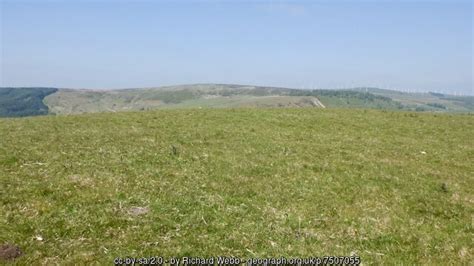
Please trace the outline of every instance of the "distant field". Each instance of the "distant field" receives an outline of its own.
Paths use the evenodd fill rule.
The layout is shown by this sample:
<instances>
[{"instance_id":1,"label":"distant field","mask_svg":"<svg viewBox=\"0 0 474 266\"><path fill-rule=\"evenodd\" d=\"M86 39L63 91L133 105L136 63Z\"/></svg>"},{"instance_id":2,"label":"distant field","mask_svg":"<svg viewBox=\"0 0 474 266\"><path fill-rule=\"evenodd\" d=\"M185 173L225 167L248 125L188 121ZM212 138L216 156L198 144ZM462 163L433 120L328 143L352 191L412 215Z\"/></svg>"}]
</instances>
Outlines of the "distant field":
<instances>
[{"instance_id":1,"label":"distant field","mask_svg":"<svg viewBox=\"0 0 474 266\"><path fill-rule=\"evenodd\" d=\"M25 254L14 261L19 264L110 264L117 256L234 256L244 258L257 257L347 255L360 256L363 264L425 264L456 265L473 263L474 176L473 115L460 115L367 110L295 108L275 109L187 109L39 117L16 119L0 119L0 243L17 244Z\"/></svg>"}]
</instances>

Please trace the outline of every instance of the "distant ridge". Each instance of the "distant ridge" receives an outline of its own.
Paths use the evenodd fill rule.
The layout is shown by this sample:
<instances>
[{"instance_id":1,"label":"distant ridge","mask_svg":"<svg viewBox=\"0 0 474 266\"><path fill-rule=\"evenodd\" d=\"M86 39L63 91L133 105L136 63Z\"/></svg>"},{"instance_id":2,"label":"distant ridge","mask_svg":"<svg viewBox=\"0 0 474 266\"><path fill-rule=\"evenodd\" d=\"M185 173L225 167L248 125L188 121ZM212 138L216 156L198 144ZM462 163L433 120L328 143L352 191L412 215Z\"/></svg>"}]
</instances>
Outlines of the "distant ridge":
<instances>
[{"instance_id":1,"label":"distant ridge","mask_svg":"<svg viewBox=\"0 0 474 266\"><path fill-rule=\"evenodd\" d=\"M187 84L181 85L143 88L99 89L43 88L38 87L22 88L0 88L0 116L7 117L15 117L50 114L72 114L98 112L136 111L169 108L236 108L240 107L267 108L303 107L312 108L368 108L392 110L449 112L474 112L474 96L456 96L433 92L425 93L412 93L369 87L362 87L346 89L319 89L315 90L284 88L284 87L202 83L204 84Z\"/></svg>"}]
</instances>

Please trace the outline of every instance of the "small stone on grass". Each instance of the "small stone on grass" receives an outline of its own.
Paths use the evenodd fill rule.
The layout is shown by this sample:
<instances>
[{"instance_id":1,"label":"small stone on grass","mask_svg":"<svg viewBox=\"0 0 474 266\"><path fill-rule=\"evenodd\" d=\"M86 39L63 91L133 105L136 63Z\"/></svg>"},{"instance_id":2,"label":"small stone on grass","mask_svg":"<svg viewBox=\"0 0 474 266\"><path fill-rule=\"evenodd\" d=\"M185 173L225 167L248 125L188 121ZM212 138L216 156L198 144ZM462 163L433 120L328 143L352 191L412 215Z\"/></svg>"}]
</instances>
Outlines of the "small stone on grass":
<instances>
[{"instance_id":1,"label":"small stone on grass","mask_svg":"<svg viewBox=\"0 0 474 266\"><path fill-rule=\"evenodd\" d=\"M128 214L132 216L136 216L143 215L149 212L149 208L147 207L132 207L128 209Z\"/></svg>"}]
</instances>

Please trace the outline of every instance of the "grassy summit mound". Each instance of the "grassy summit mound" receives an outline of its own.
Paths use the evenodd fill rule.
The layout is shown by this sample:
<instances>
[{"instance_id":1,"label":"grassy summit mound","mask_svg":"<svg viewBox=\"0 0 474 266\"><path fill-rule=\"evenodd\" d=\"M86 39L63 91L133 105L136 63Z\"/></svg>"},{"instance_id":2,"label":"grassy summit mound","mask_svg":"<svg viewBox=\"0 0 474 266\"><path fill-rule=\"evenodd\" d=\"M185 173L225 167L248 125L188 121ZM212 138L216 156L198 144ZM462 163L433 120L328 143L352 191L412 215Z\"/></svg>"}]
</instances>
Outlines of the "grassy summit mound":
<instances>
[{"instance_id":1,"label":"grassy summit mound","mask_svg":"<svg viewBox=\"0 0 474 266\"><path fill-rule=\"evenodd\" d=\"M357 254L363 263L456 264L472 262L474 253L472 216L474 212L473 147L471 138L474 131L473 115L457 115L355 110L304 109L239 109L165 110L144 112L110 113L0 120L0 242L19 246L24 254L15 261L21 264L85 263L96 261L110 264L117 256L234 256L242 258L277 256L296 257Z\"/></svg>"}]
</instances>

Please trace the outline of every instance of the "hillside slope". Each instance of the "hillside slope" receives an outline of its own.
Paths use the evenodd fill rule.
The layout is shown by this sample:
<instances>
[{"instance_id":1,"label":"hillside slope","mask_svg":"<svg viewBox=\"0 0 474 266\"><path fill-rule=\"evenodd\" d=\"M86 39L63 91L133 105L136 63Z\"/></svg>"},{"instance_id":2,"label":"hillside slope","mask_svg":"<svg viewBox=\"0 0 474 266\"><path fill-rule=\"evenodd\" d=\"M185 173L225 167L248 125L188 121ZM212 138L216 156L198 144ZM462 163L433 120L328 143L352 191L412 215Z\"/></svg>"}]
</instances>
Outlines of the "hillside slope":
<instances>
[{"instance_id":1,"label":"hillside slope","mask_svg":"<svg viewBox=\"0 0 474 266\"><path fill-rule=\"evenodd\" d=\"M45 98L45 102L53 113L60 114L68 114L94 112L111 112L135 110L145 110L165 108L186 108L209 107L218 108L241 107L286 107L349 108L368 108L375 109L421 111L448 112L474 112L474 97L466 96L455 96L425 93L405 93L394 91L371 88L360 88L341 90L309 90L256 86L221 84L192 84L164 87L115 90L61 90Z\"/></svg>"},{"instance_id":2,"label":"hillside slope","mask_svg":"<svg viewBox=\"0 0 474 266\"><path fill-rule=\"evenodd\" d=\"M48 95L55 93L59 89L53 88L32 88L10 87L0 87L0 117L20 117L25 116L44 115L49 113L48 107L43 103L43 99Z\"/></svg>"},{"instance_id":3,"label":"hillside slope","mask_svg":"<svg viewBox=\"0 0 474 266\"><path fill-rule=\"evenodd\" d=\"M0 120L0 243L14 243L22 249L23 255L15 262L21 265L56 264L111 264L115 257L169 256L233 256L241 258L261 257L360 256L363 265L412 265L416 264L466 265L474 260L472 216L474 212L473 145L474 115L460 115L366 110L293 108L277 109L252 109L219 109L167 110L38 117Z\"/></svg>"},{"instance_id":4,"label":"hillside slope","mask_svg":"<svg viewBox=\"0 0 474 266\"><path fill-rule=\"evenodd\" d=\"M315 96L309 96L293 97L289 95L291 90L282 88L246 86L240 85L210 84L199 84L197 85L186 85L165 87L133 89L111 90L77 90L63 89L45 99L45 103L50 107L52 113L63 114L83 113L92 112L142 110L165 108L208 107L324 107Z\"/></svg>"},{"instance_id":5,"label":"hillside slope","mask_svg":"<svg viewBox=\"0 0 474 266\"><path fill-rule=\"evenodd\" d=\"M68 114L94 112L111 112L133 110L145 110L162 108L215 107L219 108L238 107L315 107L319 108L332 107L399 109L404 108L401 104L389 98L368 93L346 90L301 90L284 88L240 85L218 84L195 84L153 88L113 90L73 90L63 89L45 98L45 102L53 113L60 114Z\"/></svg>"},{"instance_id":6,"label":"hillside slope","mask_svg":"<svg viewBox=\"0 0 474 266\"><path fill-rule=\"evenodd\" d=\"M433 93L409 93L373 88L359 88L340 90L307 90L272 87L223 84L192 84L165 87L105 90L34 88L0 88L0 111L5 116L15 116L36 115L49 113L54 114L70 114L104 112L132 111L158 109L191 108L279 107L350 108L444 112L474 112L474 96L456 96ZM10 96L4 96L6 91L15 91L14 95L21 95L20 100ZM34 99L34 102L20 102L27 99ZM51 91L43 95L46 89ZM23 92L28 92L32 97Z\"/></svg>"},{"instance_id":7,"label":"hillside slope","mask_svg":"<svg viewBox=\"0 0 474 266\"><path fill-rule=\"evenodd\" d=\"M424 93L407 93L398 91L374 88L355 88L354 91L367 92L376 95L387 97L402 104L406 110L419 111L463 112L474 112L474 96L457 96L432 92Z\"/></svg>"}]
</instances>

